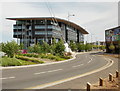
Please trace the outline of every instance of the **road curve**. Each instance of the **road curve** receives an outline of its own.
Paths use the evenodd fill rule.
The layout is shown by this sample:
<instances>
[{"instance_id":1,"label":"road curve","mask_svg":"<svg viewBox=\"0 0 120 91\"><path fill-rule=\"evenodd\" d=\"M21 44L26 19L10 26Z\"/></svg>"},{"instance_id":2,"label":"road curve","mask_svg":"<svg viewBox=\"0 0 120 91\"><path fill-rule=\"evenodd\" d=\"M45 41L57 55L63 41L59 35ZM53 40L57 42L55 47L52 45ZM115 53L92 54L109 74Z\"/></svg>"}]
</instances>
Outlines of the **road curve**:
<instances>
[{"instance_id":1,"label":"road curve","mask_svg":"<svg viewBox=\"0 0 120 91\"><path fill-rule=\"evenodd\" d=\"M38 66L26 68L12 69L3 69L2 72L2 80L2 89L25 89L23 88L32 89L37 89L44 88L50 86L67 81L71 79L71 80L81 77L87 76L102 70L104 70L116 64L117 63L107 58L105 58L101 56L94 55L93 53L86 53L84 54L80 54L76 55L76 59L69 61L57 64L46 65L42 66Z\"/></svg>"}]
</instances>

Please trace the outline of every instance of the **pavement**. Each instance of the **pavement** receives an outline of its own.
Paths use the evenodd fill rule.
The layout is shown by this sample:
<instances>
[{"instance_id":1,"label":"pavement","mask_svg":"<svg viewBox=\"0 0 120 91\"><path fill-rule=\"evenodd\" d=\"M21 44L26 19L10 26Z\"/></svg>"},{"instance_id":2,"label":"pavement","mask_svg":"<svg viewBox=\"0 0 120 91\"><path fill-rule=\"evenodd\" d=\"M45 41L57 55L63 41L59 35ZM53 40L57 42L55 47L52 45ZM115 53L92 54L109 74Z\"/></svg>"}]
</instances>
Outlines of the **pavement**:
<instances>
[{"instance_id":1,"label":"pavement","mask_svg":"<svg viewBox=\"0 0 120 91\"><path fill-rule=\"evenodd\" d=\"M86 85L86 82L96 83L98 81L98 77L100 77L104 78L108 76L108 73L115 73L115 69L116 71L118 68L118 60L114 58L106 58L102 56L97 55L93 53L87 53L83 54L77 54L75 59L73 59L73 60L55 64L45 65L41 66L27 67L11 69L3 69L2 72L2 78L0 78L2 81L2 89L85 89Z\"/></svg>"}]
</instances>

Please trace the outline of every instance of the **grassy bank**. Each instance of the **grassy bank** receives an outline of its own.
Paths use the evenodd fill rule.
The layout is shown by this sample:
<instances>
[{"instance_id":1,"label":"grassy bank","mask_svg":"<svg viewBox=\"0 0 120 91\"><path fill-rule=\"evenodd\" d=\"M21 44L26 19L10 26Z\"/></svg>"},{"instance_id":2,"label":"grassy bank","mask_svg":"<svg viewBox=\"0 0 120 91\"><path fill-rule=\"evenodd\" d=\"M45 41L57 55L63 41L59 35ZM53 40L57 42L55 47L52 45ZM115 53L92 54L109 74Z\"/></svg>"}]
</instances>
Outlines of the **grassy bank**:
<instances>
[{"instance_id":1,"label":"grassy bank","mask_svg":"<svg viewBox=\"0 0 120 91\"><path fill-rule=\"evenodd\" d=\"M13 58L3 57L5 58L0 58L0 66L5 66L3 67L10 66L16 66L27 65L38 64L33 62L21 60L19 59Z\"/></svg>"},{"instance_id":2,"label":"grassy bank","mask_svg":"<svg viewBox=\"0 0 120 91\"><path fill-rule=\"evenodd\" d=\"M3 67L10 66L14 66L29 65L36 64L40 64L44 63L45 58L46 59L49 59L50 62L50 59L52 63L52 59L54 61L61 61L66 60L72 58L69 56L57 56L50 54L17 54L17 56L16 54L14 58L13 58L6 57L0 58L0 66L5 66Z\"/></svg>"}]
</instances>

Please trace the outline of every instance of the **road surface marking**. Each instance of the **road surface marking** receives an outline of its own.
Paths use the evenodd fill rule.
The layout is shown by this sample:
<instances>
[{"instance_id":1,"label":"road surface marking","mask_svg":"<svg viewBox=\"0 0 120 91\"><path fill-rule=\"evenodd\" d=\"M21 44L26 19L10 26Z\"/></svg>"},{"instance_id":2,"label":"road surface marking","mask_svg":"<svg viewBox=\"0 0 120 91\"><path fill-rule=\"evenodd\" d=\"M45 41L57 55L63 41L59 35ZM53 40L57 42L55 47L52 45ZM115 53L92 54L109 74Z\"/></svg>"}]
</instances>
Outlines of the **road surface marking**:
<instances>
[{"instance_id":1,"label":"road surface marking","mask_svg":"<svg viewBox=\"0 0 120 91\"><path fill-rule=\"evenodd\" d=\"M56 69L58 70L47 71L49 72L53 72L63 70L61 69Z\"/></svg>"},{"instance_id":2,"label":"road surface marking","mask_svg":"<svg viewBox=\"0 0 120 91\"><path fill-rule=\"evenodd\" d=\"M14 77L7 77L11 79L16 78Z\"/></svg>"},{"instance_id":3,"label":"road surface marking","mask_svg":"<svg viewBox=\"0 0 120 91\"><path fill-rule=\"evenodd\" d=\"M88 64L89 63L92 61L92 57L89 62L88 60Z\"/></svg>"},{"instance_id":4,"label":"road surface marking","mask_svg":"<svg viewBox=\"0 0 120 91\"><path fill-rule=\"evenodd\" d=\"M41 72L37 73L34 73L35 75L47 73L45 72Z\"/></svg>"},{"instance_id":5,"label":"road surface marking","mask_svg":"<svg viewBox=\"0 0 120 91\"><path fill-rule=\"evenodd\" d=\"M58 71L62 70L64 69L58 69L56 70L46 71L44 72L34 73L35 75L47 73Z\"/></svg>"},{"instance_id":6,"label":"road surface marking","mask_svg":"<svg viewBox=\"0 0 120 91\"><path fill-rule=\"evenodd\" d=\"M0 78L0 79L4 80L2 79L8 79L6 78Z\"/></svg>"},{"instance_id":7,"label":"road surface marking","mask_svg":"<svg viewBox=\"0 0 120 91\"><path fill-rule=\"evenodd\" d=\"M16 77L6 77L4 78L0 78L0 79L4 80L5 79L12 79Z\"/></svg>"},{"instance_id":8,"label":"road surface marking","mask_svg":"<svg viewBox=\"0 0 120 91\"><path fill-rule=\"evenodd\" d=\"M108 61L108 63L102 67L92 71L81 74L76 76L64 79L52 82L40 85L32 87L26 88L24 89L41 89L52 86L65 82L69 81L82 77L95 73L103 70L113 65L114 61L112 59L106 60L106 59L104 60Z\"/></svg>"},{"instance_id":9,"label":"road surface marking","mask_svg":"<svg viewBox=\"0 0 120 91\"><path fill-rule=\"evenodd\" d=\"M88 61L89 64L91 61Z\"/></svg>"},{"instance_id":10,"label":"road surface marking","mask_svg":"<svg viewBox=\"0 0 120 91\"><path fill-rule=\"evenodd\" d=\"M85 64L79 64L81 65L71 66L74 67L78 67L83 65Z\"/></svg>"}]
</instances>

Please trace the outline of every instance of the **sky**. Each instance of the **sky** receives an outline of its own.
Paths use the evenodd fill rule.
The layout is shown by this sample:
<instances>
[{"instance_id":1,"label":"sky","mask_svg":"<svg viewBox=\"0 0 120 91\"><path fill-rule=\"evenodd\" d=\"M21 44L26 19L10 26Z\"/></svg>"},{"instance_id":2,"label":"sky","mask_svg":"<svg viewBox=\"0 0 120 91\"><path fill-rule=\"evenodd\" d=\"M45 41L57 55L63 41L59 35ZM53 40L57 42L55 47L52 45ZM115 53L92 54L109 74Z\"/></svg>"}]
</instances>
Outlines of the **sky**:
<instances>
[{"instance_id":1,"label":"sky","mask_svg":"<svg viewBox=\"0 0 120 91\"><path fill-rule=\"evenodd\" d=\"M98 2L94 0L88 2L88 0L84 0L84 2L81 0L80 1L76 0L72 0L64 2L52 2L49 0L42 0L42 2L38 1L39 0L34 0L34 2L26 0L23 2L19 0L10 0L8 3L7 0L4 0L4 2L1 2L0 5L0 16L1 14L0 21L0 25L2 25L0 29L0 34L1 34L0 38L0 42L5 42L13 40L17 40L13 38L13 24L15 24L15 21L11 20L7 20L6 18L11 17L51 17L51 15L47 7L47 4L53 12L55 16L56 17L60 18L65 19L67 20L68 12L72 15L73 14L76 16L72 16L68 19L72 22L76 23L90 33L87 35L85 35L85 41L91 42L92 41L103 41L105 40L105 36L104 34L106 29L108 29L119 26L118 25L118 4L117 0L106 0L106 2ZM52 0L54 1L56 0Z\"/></svg>"}]
</instances>

